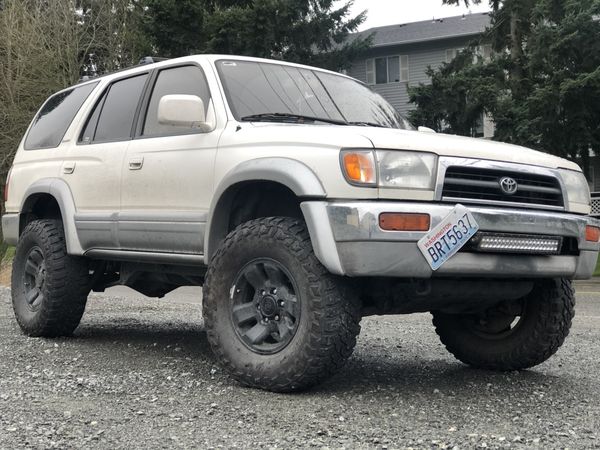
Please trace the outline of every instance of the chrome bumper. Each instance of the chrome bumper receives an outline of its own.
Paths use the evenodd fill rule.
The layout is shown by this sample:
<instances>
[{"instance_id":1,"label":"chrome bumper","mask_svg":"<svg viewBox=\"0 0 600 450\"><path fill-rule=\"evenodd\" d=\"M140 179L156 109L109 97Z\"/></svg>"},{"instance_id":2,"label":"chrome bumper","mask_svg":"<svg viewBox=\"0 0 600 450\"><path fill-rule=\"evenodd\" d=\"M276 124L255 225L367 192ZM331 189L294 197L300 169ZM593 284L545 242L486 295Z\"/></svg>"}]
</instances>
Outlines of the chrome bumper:
<instances>
[{"instance_id":1,"label":"chrome bumper","mask_svg":"<svg viewBox=\"0 0 600 450\"><path fill-rule=\"evenodd\" d=\"M504 208L467 206L474 216L482 231L550 235L576 238L580 255L550 256L507 255L459 252L434 273L416 245L425 232L413 232L384 231L379 227L378 218L382 212L428 213L431 217L431 227L435 227L453 208L453 204L406 202L306 202L301 205L306 219L316 255L331 272L339 275L426 278L446 276L455 277L486 277L513 278L564 277L574 279L586 279L591 277L596 265L600 244L585 241L585 227L590 224L600 226L600 222L593 218L567 213Z\"/></svg>"}]
</instances>

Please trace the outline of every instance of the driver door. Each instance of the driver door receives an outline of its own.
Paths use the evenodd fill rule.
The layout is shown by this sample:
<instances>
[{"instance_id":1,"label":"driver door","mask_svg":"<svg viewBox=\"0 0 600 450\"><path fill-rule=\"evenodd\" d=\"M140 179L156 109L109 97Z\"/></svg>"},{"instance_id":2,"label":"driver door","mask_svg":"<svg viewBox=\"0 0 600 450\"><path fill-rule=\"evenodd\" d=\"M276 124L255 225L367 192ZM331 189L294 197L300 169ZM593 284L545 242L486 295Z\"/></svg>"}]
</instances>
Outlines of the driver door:
<instances>
[{"instance_id":1,"label":"driver door","mask_svg":"<svg viewBox=\"0 0 600 450\"><path fill-rule=\"evenodd\" d=\"M213 186L213 170L220 131L217 125L210 90L202 68L194 64L164 68L157 72L147 102L146 110L141 119L138 136L129 145L122 170L121 211L119 218L119 240L121 249L135 251L167 253L202 254L205 229ZM197 128L184 128L158 123L158 105L162 96L175 94L195 95L203 100L207 123L211 124L208 132Z\"/></svg>"}]
</instances>

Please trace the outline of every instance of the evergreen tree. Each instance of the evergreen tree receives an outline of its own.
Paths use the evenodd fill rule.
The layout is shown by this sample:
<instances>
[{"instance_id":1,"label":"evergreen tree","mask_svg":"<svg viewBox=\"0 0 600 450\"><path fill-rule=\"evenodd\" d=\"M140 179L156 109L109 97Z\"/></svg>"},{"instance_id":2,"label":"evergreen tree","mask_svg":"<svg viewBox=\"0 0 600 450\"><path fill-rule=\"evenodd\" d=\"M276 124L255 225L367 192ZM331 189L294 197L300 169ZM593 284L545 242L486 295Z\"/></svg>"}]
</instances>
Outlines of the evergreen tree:
<instances>
[{"instance_id":1,"label":"evergreen tree","mask_svg":"<svg viewBox=\"0 0 600 450\"><path fill-rule=\"evenodd\" d=\"M409 117L412 122L419 125L424 125L437 131L468 136L474 135L483 114L495 108L499 92L504 89L505 75L501 65L485 63L471 48L459 53L455 59L437 70L427 68L427 74L431 80L431 84L421 84L417 87L409 89L409 97L411 102L416 104L417 108L409 113Z\"/></svg>"},{"instance_id":2,"label":"evergreen tree","mask_svg":"<svg viewBox=\"0 0 600 450\"><path fill-rule=\"evenodd\" d=\"M475 112L484 111L491 115L496 125L495 139L525 145L575 160L587 167L590 150L600 154L600 4L600 0L507 0L503 2L492 2L492 25L482 39L493 44L496 52L491 61L471 63L471 58L459 56L455 61L429 73L434 83L411 89L411 100L418 106L411 119L438 129L466 135L476 125ZM446 3L458 3L460 0L447 0Z\"/></svg>"},{"instance_id":3,"label":"evergreen tree","mask_svg":"<svg viewBox=\"0 0 600 450\"><path fill-rule=\"evenodd\" d=\"M347 40L349 34L356 30L366 17L365 11L354 18L349 17L352 0L340 5L334 0L146 0L147 9L145 30L159 55L173 57L196 53L222 53L281 59L335 69L343 69L370 45L368 39Z\"/></svg>"},{"instance_id":4,"label":"evergreen tree","mask_svg":"<svg viewBox=\"0 0 600 450\"><path fill-rule=\"evenodd\" d=\"M155 54L166 57L174 57L203 52L205 48L207 38L205 34L206 18L215 10L212 2L208 0L142 0L146 9L143 22L143 31L147 38L154 48Z\"/></svg>"}]
</instances>

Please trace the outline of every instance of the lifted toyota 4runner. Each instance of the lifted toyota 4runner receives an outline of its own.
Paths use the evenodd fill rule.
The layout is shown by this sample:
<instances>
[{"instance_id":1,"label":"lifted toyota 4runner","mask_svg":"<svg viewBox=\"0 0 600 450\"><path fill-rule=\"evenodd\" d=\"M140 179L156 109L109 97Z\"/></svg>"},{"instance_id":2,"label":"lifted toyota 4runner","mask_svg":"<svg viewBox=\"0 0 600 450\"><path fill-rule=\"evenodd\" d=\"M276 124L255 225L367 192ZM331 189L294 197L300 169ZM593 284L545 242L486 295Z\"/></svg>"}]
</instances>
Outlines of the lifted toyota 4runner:
<instances>
[{"instance_id":1,"label":"lifted toyota 4runner","mask_svg":"<svg viewBox=\"0 0 600 450\"><path fill-rule=\"evenodd\" d=\"M355 79L315 68L252 58L203 55L144 65L79 84L49 97L33 121L18 151L7 183L6 213L2 219L5 241L17 246L12 278L12 297L16 319L26 335L47 337L71 334L80 323L88 294L120 283L157 298L182 285L203 285L203 311L208 338L218 360L243 384L280 392L312 386L334 373L352 353L362 315L430 312L441 340L459 360L476 367L501 370L526 369L547 360L560 346L569 332L575 303L571 280L590 278L597 262L600 228L589 216L590 200L587 182L576 163L513 145L414 130L387 102Z\"/></svg>"}]
</instances>

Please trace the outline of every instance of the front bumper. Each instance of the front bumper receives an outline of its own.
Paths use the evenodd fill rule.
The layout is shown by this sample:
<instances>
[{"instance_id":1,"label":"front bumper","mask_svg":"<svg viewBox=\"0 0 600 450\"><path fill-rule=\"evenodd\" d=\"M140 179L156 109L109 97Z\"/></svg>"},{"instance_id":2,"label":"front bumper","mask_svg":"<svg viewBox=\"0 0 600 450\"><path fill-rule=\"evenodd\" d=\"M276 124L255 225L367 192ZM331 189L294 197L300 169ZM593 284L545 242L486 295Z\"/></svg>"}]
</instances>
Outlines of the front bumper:
<instances>
[{"instance_id":1,"label":"front bumper","mask_svg":"<svg viewBox=\"0 0 600 450\"><path fill-rule=\"evenodd\" d=\"M451 204L407 202L317 202L302 202L302 209L307 222L316 255L329 271L335 274L351 276L378 276L412 278L451 277L502 278L536 278L563 277L573 279L587 279L591 277L596 265L600 243L585 241L585 227L591 224L600 227L600 222L590 217L560 212L507 208L468 206L479 225L481 231L509 233L550 235L576 239L578 246L578 255L543 256L458 252L434 273L417 247L417 241L426 233L415 232L384 231L379 226L378 220L380 213L428 213L431 217L431 228L435 227L455 206Z\"/></svg>"}]
</instances>

